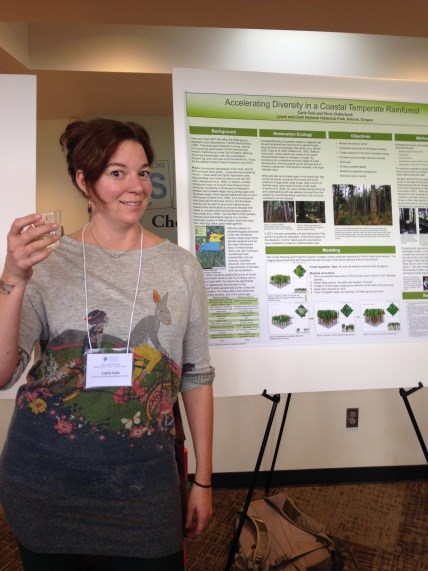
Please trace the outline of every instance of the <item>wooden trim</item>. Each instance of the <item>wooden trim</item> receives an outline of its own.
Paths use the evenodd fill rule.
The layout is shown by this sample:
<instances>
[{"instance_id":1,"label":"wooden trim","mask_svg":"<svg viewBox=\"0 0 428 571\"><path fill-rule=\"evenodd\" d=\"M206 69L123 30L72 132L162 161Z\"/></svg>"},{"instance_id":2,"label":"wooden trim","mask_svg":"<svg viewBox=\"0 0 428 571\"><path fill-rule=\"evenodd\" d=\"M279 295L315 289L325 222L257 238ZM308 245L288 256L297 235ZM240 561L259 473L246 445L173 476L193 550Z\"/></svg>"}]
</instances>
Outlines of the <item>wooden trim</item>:
<instances>
[{"instance_id":1,"label":"wooden trim","mask_svg":"<svg viewBox=\"0 0 428 571\"><path fill-rule=\"evenodd\" d=\"M407 466L356 467L326 469L286 470L275 471L272 475L270 487L308 485L315 486L324 484L369 483L428 479L428 465L411 465ZM214 488L241 488L249 487L253 474L252 472L232 472L228 473L213 473L212 483ZM266 486L270 471L261 471L258 476L256 487Z\"/></svg>"}]
</instances>

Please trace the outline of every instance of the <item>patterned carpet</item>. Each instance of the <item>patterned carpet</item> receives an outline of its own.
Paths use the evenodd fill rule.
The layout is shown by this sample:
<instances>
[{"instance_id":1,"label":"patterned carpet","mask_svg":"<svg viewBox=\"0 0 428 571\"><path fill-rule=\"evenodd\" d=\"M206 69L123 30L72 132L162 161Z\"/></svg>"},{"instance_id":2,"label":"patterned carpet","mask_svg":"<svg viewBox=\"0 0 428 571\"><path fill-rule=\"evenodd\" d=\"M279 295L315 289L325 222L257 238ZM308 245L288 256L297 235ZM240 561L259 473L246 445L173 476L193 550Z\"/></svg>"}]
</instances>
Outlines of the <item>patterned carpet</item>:
<instances>
[{"instance_id":1,"label":"patterned carpet","mask_svg":"<svg viewBox=\"0 0 428 571\"><path fill-rule=\"evenodd\" d=\"M305 512L334 531L337 536L346 541L358 563L358 571L428 571L428 482L420 481L387 483L330 485L308 487L273 488L271 494L283 491ZM201 538L187 543L188 561L187 571L224 571L233 534L234 513L243 507L247 491L239 489L230 490L218 489L213 491L214 515L208 530ZM0 507L0 571L22 571L14 537L5 525ZM263 496L263 490L256 489L253 500ZM353 569L348 558L345 569Z\"/></svg>"},{"instance_id":2,"label":"patterned carpet","mask_svg":"<svg viewBox=\"0 0 428 571\"><path fill-rule=\"evenodd\" d=\"M359 571L428 571L428 482L414 481L408 482L365 484L353 484L310 487L272 488L271 494L282 491L288 494L304 512L333 530L338 537L347 542L357 561ZM233 534L232 521L237 510L242 509L246 496L246 490L214 490L214 516L209 529L204 536L188 544L188 571L224 571ZM256 490L252 499L263 497L263 490ZM345 569L353 569L348 557Z\"/></svg>"}]
</instances>

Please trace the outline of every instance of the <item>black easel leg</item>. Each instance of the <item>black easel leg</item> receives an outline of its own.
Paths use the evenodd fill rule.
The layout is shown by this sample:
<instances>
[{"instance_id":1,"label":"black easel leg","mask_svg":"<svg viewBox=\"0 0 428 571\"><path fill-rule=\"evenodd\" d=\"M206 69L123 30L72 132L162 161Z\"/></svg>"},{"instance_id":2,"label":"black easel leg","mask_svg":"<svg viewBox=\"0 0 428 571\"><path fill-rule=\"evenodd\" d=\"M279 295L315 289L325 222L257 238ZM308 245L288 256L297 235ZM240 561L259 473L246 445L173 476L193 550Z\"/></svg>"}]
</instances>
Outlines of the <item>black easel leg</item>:
<instances>
[{"instance_id":1,"label":"black easel leg","mask_svg":"<svg viewBox=\"0 0 428 571\"><path fill-rule=\"evenodd\" d=\"M262 395L272 401L272 407L265 431L259 454L253 474L239 522L234 536L225 570L225 571L229 571L234 561L234 558L237 551L240 536L252 497L258 474L265 450L272 425L278 404L280 401L280 395L278 394L271 396L266 393L265 389Z\"/></svg>"},{"instance_id":2,"label":"black easel leg","mask_svg":"<svg viewBox=\"0 0 428 571\"><path fill-rule=\"evenodd\" d=\"M287 398L284 410L281 424L280 429L278 436L275 450L271 467L265 488L265 494L268 495L270 488L272 476L274 472L276 463L277 457L279 450L288 411L291 398L291 393L287 394Z\"/></svg>"},{"instance_id":3,"label":"black easel leg","mask_svg":"<svg viewBox=\"0 0 428 571\"><path fill-rule=\"evenodd\" d=\"M428 451L414 415L410 404L408 398L409 395L423 387L422 383L419 382L418 387L416 387L407 391L404 389L399 389L399 392L402 397L407 410L415 431L418 439L423 451L425 459L428 464Z\"/></svg>"}]
</instances>

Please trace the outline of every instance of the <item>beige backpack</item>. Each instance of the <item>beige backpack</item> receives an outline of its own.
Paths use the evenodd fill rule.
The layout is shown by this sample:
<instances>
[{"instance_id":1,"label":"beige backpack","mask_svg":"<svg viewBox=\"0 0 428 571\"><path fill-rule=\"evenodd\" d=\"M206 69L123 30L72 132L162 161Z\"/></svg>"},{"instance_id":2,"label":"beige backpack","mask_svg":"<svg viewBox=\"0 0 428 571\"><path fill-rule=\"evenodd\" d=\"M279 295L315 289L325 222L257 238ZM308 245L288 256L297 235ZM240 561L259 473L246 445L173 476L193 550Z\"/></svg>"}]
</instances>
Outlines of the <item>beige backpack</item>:
<instances>
[{"instance_id":1,"label":"beige backpack","mask_svg":"<svg viewBox=\"0 0 428 571\"><path fill-rule=\"evenodd\" d=\"M332 535L325 527L302 512L287 495L282 493L251 502L249 506L239 540L239 547L232 570L237 571L274 571L291 570L306 571L341 571L343 567L343 561L342 552L348 549L343 543ZM355 561L351 553L350 555L355 567Z\"/></svg>"}]
</instances>

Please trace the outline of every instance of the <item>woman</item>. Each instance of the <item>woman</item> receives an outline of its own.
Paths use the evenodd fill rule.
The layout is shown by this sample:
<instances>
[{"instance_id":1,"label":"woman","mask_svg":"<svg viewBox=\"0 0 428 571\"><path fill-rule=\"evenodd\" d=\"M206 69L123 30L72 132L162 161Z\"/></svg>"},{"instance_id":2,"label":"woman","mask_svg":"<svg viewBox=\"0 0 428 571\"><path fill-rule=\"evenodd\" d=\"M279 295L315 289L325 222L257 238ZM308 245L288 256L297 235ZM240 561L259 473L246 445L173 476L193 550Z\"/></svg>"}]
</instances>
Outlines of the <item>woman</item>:
<instances>
[{"instance_id":1,"label":"woman","mask_svg":"<svg viewBox=\"0 0 428 571\"><path fill-rule=\"evenodd\" d=\"M96 118L88 122L78 121L69 124L59 140L67 155L68 171L75 186L88 198L92 214L91 222L78 232L62 238L60 248L45 248L58 238L37 239L55 226L42 223L37 213L15 220L8 235L8 249L0 286L0 388L10 387L22 374L36 341L40 343L41 356L28 373L26 384L18 390L15 410L0 465L1 498L9 524L17 536L25 569L84 568L84 555L107 557L113 569L183 570L183 538L178 475L174 455L175 433L173 407L181 390L195 449L196 461L195 484L189 494L185 527L187 537L195 537L203 531L211 514L212 384L213 374L208 355L207 301L202 271L192 254L142 228L139 222L151 199L150 166L154 157L147 131L137 124Z\"/></svg>"}]
</instances>

